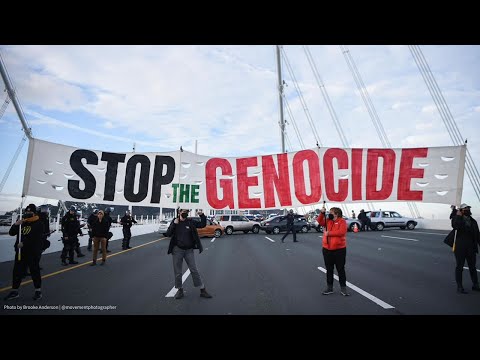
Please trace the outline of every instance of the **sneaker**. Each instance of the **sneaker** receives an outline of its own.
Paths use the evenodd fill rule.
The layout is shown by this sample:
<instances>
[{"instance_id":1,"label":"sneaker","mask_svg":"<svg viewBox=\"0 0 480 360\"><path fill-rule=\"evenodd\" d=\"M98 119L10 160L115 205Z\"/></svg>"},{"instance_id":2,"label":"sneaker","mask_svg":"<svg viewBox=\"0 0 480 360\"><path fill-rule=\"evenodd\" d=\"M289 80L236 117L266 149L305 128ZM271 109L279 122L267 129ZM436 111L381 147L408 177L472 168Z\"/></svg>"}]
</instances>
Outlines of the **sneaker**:
<instances>
[{"instance_id":1,"label":"sneaker","mask_svg":"<svg viewBox=\"0 0 480 360\"><path fill-rule=\"evenodd\" d=\"M179 288L176 293L174 297L176 299L180 299L184 297L184 293L183 288Z\"/></svg>"},{"instance_id":2,"label":"sneaker","mask_svg":"<svg viewBox=\"0 0 480 360\"><path fill-rule=\"evenodd\" d=\"M89 265L92 266L96 266L96 262L93 262Z\"/></svg>"},{"instance_id":3,"label":"sneaker","mask_svg":"<svg viewBox=\"0 0 480 360\"><path fill-rule=\"evenodd\" d=\"M341 287L341 290L340 291L343 296L350 296L350 293L348 293L347 288L348 287Z\"/></svg>"},{"instance_id":4,"label":"sneaker","mask_svg":"<svg viewBox=\"0 0 480 360\"><path fill-rule=\"evenodd\" d=\"M63 259L61 264L64 266L67 266L68 265L66 261L64 260Z\"/></svg>"},{"instance_id":5,"label":"sneaker","mask_svg":"<svg viewBox=\"0 0 480 360\"><path fill-rule=\"evenodd\" d=\"M211 295L207 292L205 288L203 289L201 289L200 292L200 297L208 298L212 298L212 295Z\"/></svg>"},{"instance_id":6,"label":"sneaker","mask_svg":"<svg viewBox=\"0 0 480 360\"><path fill-rule=\"evenodd\" d=\"M324 295L328 295L333 294L333 287L328 287L321 293Z\"/></svg>"},{"instance_id":7,"label":"sneaker","mask_svg":"<svg viewBox=\"0 0 480 360\"><path fill-rule=\"evenodd\" d=\"M71 261L70 259L69 264L78 264L79 262L72 260Z\"/></svg>"},{"instance_id":8,"label":"sneaker","mask_svg":"<svg viewBox=\"0 0 480 360\"><path fill-rule=\"evenodd\" d=\"M19 295L18 291L12 291L3 299L6 300L11 300L19 297Z\"/></svg>"},{"instance_id":9,"label":"sneaker","mask_svg":"<svg viewBox=\"0 0 480 360\"><path fill-rule=\"evenodd\" d=\"M112 251L107 249L106 252L109 253Z\"/></svg>"},{"instance_id":10,"label":"sneaker","mask_svg":"<svg viewBox=\"0 0 480 360\"><path fill-rule=\"evenodd\" d=\"M77 255L78 258L86 256L82 253L80 253L78 254Z\"/></svg>"},{"instance_id":11,"label":"sneaker","mask_svg":"<svg viewBox=\"0 0 480 360\"><path fill-rule=\"evenodd\" d=\"M468 294L468 292L462 287L458 287L457 289L457 293L466 294Z\"/></svg>"},{"instance_id":12,"label":"sneaker","mask_svg":"<svg viewBox=\"0 0 480 360\"><path fill-rule=\"evenodd\" d=\"M42 298L42 292L40 291L35 291L35 293L33 297L33 300L38 300Z\"/></svg>"},{"instance_id":13,"label":"sneaker","mask_svg":"<svg viewBox=\"0 0 480 360\"><path fill-rule=\"evenodd\" d=\"M133 247L127 246L127 249L131 249Z\"/></svg>"}]
</instances>

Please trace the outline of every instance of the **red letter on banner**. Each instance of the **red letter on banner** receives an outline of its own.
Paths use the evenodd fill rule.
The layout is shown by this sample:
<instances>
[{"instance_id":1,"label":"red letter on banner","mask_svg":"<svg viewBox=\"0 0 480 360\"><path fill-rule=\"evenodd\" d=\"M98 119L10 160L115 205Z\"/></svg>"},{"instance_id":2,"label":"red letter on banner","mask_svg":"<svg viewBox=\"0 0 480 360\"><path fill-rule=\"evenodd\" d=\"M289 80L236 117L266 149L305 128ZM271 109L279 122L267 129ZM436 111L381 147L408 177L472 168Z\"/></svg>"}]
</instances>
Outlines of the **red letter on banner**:
<instances>
[{"instance_id":1,"label":"red letter on banner","mask_svg":"<svg viewBox=\"0 0 480 360\"><path fill-rule=\"evenodd\" d=\"M295 194L298 200L303 204L315 203L320 201L321 193L319 159L317 153L312 150L304 150L296 153L293 160ZM311 195L306 195L305 178L303 168L304 161L307 161L309 170L309 179L311 190Z\"/></svg>"},{"instance_id":2,"label":"red letter on banner","mask_svg":"<svg viewBox=\"0 0 480 360\"><path fill-rule=\"evenodd\" d=\"M324 165L325 189L327 197L330 201L334 201L339 202L343 201L347 198L348 194L348 180L344 179L338 180L339 187L339 191L335 193L334 183L333 158L337 158L338 165L338 169L348 169L348 156L345 150L335 148L331 148L326 151L323 159Z\"/></svg>"},{"instance_id":3,"label":"red letter on banner","mask_svg":"<svg viewBox=\"0 0 480 360\"><path fill-rule=\"evenodd\" d=\"M220 186L223 190L223 199L218 199L216 170L219 166L222 171L222 175L232 175L232 169L228 160L220 158L210 158L206 164L206 182L207 202L215 209L222 209L228 206L232 210L234 207L233 190L232 179L219 179Z\"/></svg>"},{"instance_id":4,"label":"red letter on banner","mask_svg":"<svg viewBox=\"0 0 480 360\"><path fill-rule=\"evenodd\" d=\"M367 165L366 188L366 200L384 200L390 197L393 188L393 184L395 164L395 152L391 149L368 149L367 156ZM381 186L380 190L376 190L377 181L378 163L379 157L383 157L383 170L381 180Z\"/></svg>"},{"instance_id":5,"label":"red letter on banner","mask_svg":"<svg viewBox=\"0 0 480 360\"><path fill-rule=\"evenodd\" d=\"M352 161L351 165L352 171L351 169L352 177L352 200L362 200L362 190L361 192L362 184L362 157L363 149L352 149Z\"/></svg>"},{"instance_id":6,"label":"red letter on banner","mask_svg":"<svg viewBox=\"0 0 480 360\"><path fill-rule=\"evenodd\" d=\"M416 157L425 158L428 154L428 148L417 148L413 149L402 149L402 153L400 165L398 184L397 199L400 200L423 200L423 191L419 190L414 191L410 190L411 178L423 178L424 174L424 169L412 168L413 164L413 159Z\"/></svg>"},{"instance_id":7,"label":"red letter on banner","mask_svg":"<svg viewBox=\"0 0 480 360\"><path fill-rule=\"evenodd\" d=\"M272 155L262 156L263 181L264 191L265 207L275 207L274 185L277 191L278 198L280 202L280 206L291 206L292 204L289 179L288 166L288 154L277 154L278 172L275 170L275 166Z\"/></svg>"},{"instance_id":8,"label":"red letter on banner","mask_svg":"<svg viewBox=\"0 0 480 360\"><path fill-rule=\"evenodd\" d=\"M248 188L251 186L258 186L258 176L248 177L248 167L257 166L257 157L251 157L249 158L236 159L237 173L237 182L238 196L239 208L261 208L261 203L259 198L253 199L249 198L249 193Z\"/></svg>"}]
</instances>

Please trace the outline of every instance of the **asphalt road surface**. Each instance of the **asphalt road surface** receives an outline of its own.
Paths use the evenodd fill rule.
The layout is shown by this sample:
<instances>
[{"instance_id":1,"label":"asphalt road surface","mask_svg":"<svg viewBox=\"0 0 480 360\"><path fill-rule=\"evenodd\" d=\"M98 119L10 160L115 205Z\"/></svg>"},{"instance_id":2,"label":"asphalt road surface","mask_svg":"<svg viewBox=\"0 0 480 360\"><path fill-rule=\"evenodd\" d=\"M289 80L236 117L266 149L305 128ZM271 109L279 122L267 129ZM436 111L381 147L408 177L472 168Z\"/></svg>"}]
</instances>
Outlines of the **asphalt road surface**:
<instances>
[{"instance_id":1,"label":"asphalt road surface","mask_svg":"<svg viewBox=\"0 0 480 360\"><path fill-rule=\"evenodd\" d=\"M369 315L480 314L480 293L470 291L472 283L467 269L463 273L464 287L469 290L469 294L457 294L454 276L455 261L451 249L442 242L448 231L420 229L412 231L394 230L348 233L346 270L350 296L346 298L339 293L338 277L334 284L334 295L321 295L326 285L320 234L314 231L297 235L298 243L293 243L291 233L283 244L280 240L282 235L242 234L225 235L217 239L203 238L204 252L195 251L197 264L207 289L214 297L210 299L201 298L184 263L184 280L185 298L174 300L172 257L167 254L169 239L158 233L147 234L132 238L131 245L135 248L125 251L121 251L121 240L110 243L111 252L105 266L90 267L92 253L82 249L87 256L79 259L79 265L61 266L58 252L42 256L43 298L38 301L31 300L35 289L28 276L20 288L20 298L8 301L3 300L10 290L13 261L0 263L0 315L40 314L44 315L97 314L227 315Z\"/></svg>"}]
</instances>

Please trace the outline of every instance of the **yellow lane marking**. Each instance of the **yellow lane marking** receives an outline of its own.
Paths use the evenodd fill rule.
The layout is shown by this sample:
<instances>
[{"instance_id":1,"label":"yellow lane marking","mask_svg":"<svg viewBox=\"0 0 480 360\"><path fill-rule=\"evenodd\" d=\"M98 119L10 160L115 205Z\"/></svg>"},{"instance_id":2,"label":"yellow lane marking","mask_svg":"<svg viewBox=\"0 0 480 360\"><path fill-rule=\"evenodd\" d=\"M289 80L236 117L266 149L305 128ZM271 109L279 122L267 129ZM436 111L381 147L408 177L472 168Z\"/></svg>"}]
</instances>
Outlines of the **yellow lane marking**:
<instances>
[{"instance_id":1,"label":"yellow lane marking","mask_svg":"<svg viewBox=\"0 0 480 360\"><path fill-rule=\"evenodd\" d=\"M81 267L91 264L94 260L87 262L67 268L48 274L41 277L43 279L69 271ZM152 241L133 247L130 249L124 250L107 256L107 259L114 256L128 252L159 241L168 238L164 237L159 239ZM32 283L33 281L34 280L29 280L27 281L23 281L20 286L26 285ZM11 290L11 286L8 287L0 288L0 292L6 291L7 290ZM101 260L101 255L100 253L100 257L97 258L97 260Z\"/></svg>"}]
</instances>

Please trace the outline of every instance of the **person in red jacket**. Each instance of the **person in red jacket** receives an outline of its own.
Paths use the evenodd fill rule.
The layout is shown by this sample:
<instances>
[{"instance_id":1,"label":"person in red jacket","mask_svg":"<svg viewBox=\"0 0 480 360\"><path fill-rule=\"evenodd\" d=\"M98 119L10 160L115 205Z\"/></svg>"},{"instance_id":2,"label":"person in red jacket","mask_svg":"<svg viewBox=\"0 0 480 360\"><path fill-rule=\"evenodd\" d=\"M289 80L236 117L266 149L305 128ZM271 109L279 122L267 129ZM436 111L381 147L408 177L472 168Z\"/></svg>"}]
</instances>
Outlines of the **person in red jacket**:
<instances>
[{"instance_id":1,"label":"person in red jacket","mask_svg":"<svg viewBox=\"0 0 480 360\"><path fill-rule=\"evenodd\" d=\"M341 209L336 207L332 207L327 217L326 214L326 209L323 207L317 219L319 225L324 227L322 246L324 260L326 269L327 287L323 293L325 295L333 294L334 266L335 266L337 270L342 295L349 296L346 285L346 274L345 270L346 254L346 240L347 226L346 222L343 218Z\"/></svg>"}]
</instances>

